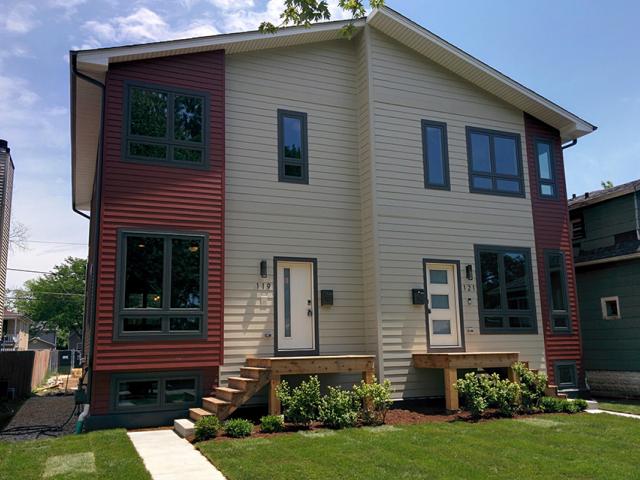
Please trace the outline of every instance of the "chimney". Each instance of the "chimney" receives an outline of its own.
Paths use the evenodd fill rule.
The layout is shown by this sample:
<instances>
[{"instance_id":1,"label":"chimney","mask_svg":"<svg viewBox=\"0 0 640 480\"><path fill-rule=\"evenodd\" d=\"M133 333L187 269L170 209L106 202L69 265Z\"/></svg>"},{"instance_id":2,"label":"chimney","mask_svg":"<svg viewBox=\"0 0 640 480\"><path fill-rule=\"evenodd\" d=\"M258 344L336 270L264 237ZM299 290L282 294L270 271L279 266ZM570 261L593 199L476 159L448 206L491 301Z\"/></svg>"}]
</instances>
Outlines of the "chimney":
<instances>
[{"instance_id":1,"label":"chimney","mask_svg":"<svg viewBox=\"0 0 640 480\"><path fill-rule=\"evenodd\" d=\"M0 140L0 152L5 153L10 153L10 147L9 149L7 140L1 139Z\"/></svg>"},{"instance_id":2,"label":"chimney","mask_svg":"<svg viewBox=\"0 0 640 480\"><path fill-rule=\"evenodd\" d=\"M574 193L572 196L572 199L576 199L577 197L578 196Z\"/></svg>"},{"instance_id":3,"label":"chimney","mask_svg":"<svg viewBox=\"0 0 640 480\"><path fill-rule=\"evenodd\" d=\"M590 198L589 197L589 192L585 192L584 197L586 199Z\"/></svg>"}]
</instances>

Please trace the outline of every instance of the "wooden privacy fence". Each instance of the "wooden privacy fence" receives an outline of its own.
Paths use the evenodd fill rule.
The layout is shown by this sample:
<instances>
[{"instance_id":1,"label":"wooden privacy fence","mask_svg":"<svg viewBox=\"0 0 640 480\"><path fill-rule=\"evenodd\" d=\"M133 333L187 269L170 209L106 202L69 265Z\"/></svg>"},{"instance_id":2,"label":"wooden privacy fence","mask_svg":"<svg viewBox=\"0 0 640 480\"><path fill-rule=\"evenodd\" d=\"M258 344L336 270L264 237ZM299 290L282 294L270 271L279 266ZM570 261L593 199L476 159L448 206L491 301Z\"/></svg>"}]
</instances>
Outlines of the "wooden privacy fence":
<instances>
[{"instance_id":1,"label":"wooden privacy fence","mask_svg":"<svg viewBox=\"0 0 640 480\"><path fill-rule=\"evenodd\" d=\"M40 350L36 351L22 351L0 352L0 395L13 393L16 398L22 398L28 396L34 388L40 384L44 379L49 369L50 351L46 350Z\"/></svg>"}]
</instances>

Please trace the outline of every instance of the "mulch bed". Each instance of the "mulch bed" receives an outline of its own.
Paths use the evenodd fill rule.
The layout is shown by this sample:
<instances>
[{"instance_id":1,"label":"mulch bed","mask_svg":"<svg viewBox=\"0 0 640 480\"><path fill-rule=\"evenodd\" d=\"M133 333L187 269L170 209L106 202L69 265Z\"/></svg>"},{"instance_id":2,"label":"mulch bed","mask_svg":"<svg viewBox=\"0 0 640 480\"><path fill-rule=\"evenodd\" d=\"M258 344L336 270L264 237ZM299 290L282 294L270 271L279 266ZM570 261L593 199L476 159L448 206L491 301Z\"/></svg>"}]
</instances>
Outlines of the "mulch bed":
<instances>
[{"instance_id":1,"label":"mulch bed","mask_svg":"<svg viewBox=\"0 0 640 480\"><path fill-rule=\"evenodd\" d=\"M0 441L16 441L50 437L57 437L75 432L75 418L73 416L62 429L58 429L70 416L75 406L75 400L73 395L62 395L60 396L34 396L27 399L4 430L0 434ZM12 431L17 434L5 434ZM41 429L37 426L48 427Z\"/></svg>"}]
</instances>

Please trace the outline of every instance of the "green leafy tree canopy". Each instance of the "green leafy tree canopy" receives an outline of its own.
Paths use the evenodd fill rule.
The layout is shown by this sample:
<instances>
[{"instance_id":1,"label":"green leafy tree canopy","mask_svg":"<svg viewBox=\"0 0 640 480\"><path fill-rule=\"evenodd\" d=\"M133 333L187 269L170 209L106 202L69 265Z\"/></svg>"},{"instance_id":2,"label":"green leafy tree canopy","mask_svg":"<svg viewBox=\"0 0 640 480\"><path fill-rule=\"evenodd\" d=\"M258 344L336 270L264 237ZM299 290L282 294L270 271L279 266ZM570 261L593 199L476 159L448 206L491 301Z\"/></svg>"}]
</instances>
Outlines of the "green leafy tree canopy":
<instances>
[{"instance_id":1,"label":"green leafy tree canopy","mask_svg":"<svg viewBox=\"0 0 640 480\"><path fill-rule=\"evenodd\" d=\"M278 26L270 22L263 22L259 27L259 31L263 33L276 33L280 28L288 26L303 26L307 29L313 23L325 20L330 20L331 14L326 0L285 0L284 5L284 10L280 16L282 21ZM384 6L384 0L346 0L339 0L338 6L351 14L351 22L344 26L341 33L346 37L351 38L355 30L354 22L366 15L366 4L368 3L371 8L379 8Z\"/></svg>"},{"instance_id":2,"label":"green leafy tree canopy","mask_svg":"<svg viewBox=\"0 0 640 480\"><path fill-rule=\"evenodd\" d=\"M54 267L52 272L31 280L26 281L22 290L16 291L14 305L17 310L32 320L31 334L36 335L43 331L57 331L59 347L66 345L69 333L74 332L80 334L82 328L87 260L81 258L67 257L64 262Z\"/></svg>"}]
</instances>

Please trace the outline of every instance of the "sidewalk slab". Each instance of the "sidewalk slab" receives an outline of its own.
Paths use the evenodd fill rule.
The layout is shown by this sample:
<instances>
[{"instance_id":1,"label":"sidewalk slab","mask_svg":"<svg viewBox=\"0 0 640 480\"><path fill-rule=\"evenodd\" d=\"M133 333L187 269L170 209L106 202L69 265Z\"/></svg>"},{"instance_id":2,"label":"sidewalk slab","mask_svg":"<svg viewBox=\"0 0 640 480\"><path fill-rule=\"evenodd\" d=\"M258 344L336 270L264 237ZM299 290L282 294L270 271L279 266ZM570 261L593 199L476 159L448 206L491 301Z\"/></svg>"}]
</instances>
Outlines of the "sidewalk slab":
<instances>
[{"instance_id":1,"label":"sidewalk slab","mask_svg":"<svg viewBox=\"0 0 640 480\"><path fill-rule=\"evenodd\" d=\"M218 470L197 450L187 441L181 438L172 430L152 430L154 431L128 432L129 437L149 472L154 480L183 480L187 478L191 480L226 480L222 473Z\"/></svg>"},{"instance_id":2,"label":"sidewalk slab","mask_svg":"<svg viewBox=\"0 0 640 480\"><path fill-rule=\"evenodd\" d=\"M640 420L640 415L620 412L616 412L607 410L595 409L589 409L585 411L588 413L594 414L598 414L602 413L619 416Z\"/></svg>"}]
</instances>

